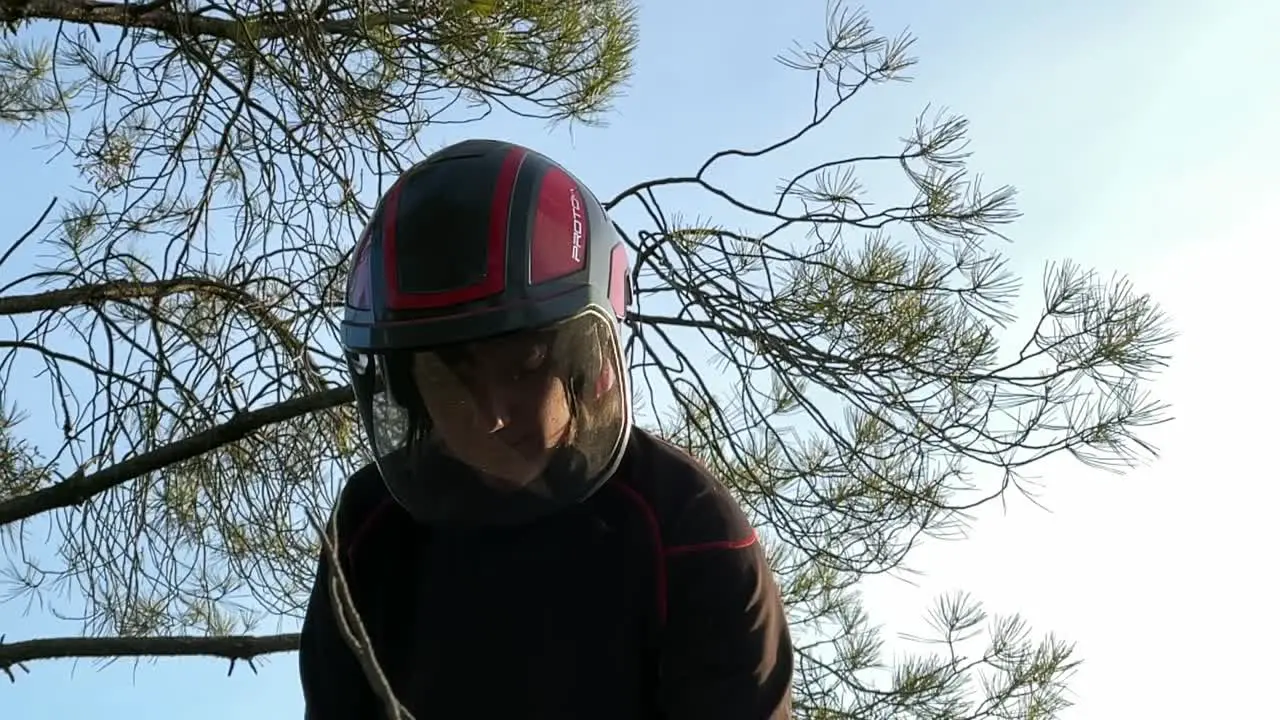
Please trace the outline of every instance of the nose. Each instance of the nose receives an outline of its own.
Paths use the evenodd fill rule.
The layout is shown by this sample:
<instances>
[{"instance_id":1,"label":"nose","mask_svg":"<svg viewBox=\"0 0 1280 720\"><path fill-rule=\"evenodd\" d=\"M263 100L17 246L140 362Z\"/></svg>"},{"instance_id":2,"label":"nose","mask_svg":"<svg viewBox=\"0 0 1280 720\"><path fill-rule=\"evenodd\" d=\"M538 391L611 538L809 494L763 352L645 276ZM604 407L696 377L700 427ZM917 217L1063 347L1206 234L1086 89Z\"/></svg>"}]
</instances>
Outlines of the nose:
<instances>
[{"instance_id":1,"label":"nose","mask_svg":"<svg viewBox=\"0 0 1280 720\"><path fill-rule=\"evenodd\" d=\"M506 398L505 394L491 387L476 395L477 414L480 425L488 434L494 434L509 426L511 421L510 410L510 405Z\"/></svg>"}]
</instances>

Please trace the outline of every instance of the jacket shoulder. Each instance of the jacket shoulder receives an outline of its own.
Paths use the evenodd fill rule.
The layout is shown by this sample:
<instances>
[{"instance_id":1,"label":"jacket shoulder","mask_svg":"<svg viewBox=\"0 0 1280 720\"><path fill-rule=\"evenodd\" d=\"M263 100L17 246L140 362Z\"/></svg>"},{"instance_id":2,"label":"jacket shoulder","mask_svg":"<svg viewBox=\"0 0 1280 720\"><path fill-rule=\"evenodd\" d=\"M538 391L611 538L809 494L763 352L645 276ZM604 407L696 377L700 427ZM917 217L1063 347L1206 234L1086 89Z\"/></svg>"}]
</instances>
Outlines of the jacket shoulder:
<instances>
[{"instance_id":1,"label":"jacket shoulder","mask_svg":"<svg viewBox=\"0 0 1280 720\"><path fill-rule=\"evenodd\" d=\"M669 554L720 546L729 547L755 542L755 531L731 492L704 464L682 449L650 432L636 428L633 433L621 482L636 499L642 501L658 527L665 550Z\"/></svg>"},{"instance_id":2,"label":"jacket shoulder","mask_svg":"<svg viewBox=\"0 0 1280 720\"><path fill-rule=\"evenodd\" d=\"M352 474L344 484L329 522L336 522L340 549L344 557L349 560L363 541L367 540L373 530L387 522L393 516L398 507L387 489L375 464L369 463Z\"/></svg>"}]
</instances>

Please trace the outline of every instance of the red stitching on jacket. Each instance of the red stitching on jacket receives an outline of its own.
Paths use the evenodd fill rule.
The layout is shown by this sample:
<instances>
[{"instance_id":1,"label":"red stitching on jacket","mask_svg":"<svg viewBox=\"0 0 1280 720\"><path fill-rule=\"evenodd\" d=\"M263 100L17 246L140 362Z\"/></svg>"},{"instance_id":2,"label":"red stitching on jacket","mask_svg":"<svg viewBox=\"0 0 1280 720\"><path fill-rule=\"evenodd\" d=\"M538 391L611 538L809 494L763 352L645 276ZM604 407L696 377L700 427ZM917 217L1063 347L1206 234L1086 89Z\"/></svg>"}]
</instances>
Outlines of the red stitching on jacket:
<instances>
[{"instance_id":1,"label":"red stitching on jacket","mask_svg":"<svg viewBox=\"0 0 1280 720\"><path fill-rule=\"evenodd\" d=\"M713 550L738 550L750 547L758 542L758 536L754 529L749 537L735 540L712 541L672 547L665 549L665 555L669 557L694 553Z\"/></svg>"},{"instance_id":2,"label":"red stitching on jacket","mask_svg":"<svg viewBox=\"0 0 1280 720\"><path fill-rule=\"evenodd\" d=\"M655 579L660 623L665 624L667 617L667 578L666 555L657 514L652 505L638 492L624 483L618 482L612 484L617 488L638 507L646 521L654 546L655 568Z\"/></svg>"}]
</instances>

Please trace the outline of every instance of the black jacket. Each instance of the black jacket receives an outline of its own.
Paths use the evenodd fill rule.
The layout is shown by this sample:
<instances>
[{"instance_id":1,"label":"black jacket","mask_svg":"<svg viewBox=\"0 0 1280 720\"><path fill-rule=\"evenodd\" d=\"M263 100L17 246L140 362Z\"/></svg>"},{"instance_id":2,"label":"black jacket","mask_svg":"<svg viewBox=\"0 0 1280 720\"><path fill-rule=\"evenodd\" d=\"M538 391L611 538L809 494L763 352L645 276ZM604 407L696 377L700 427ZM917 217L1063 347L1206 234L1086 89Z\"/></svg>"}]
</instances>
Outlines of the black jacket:
<instances>
[{"instance_id":1,"label":"black jacket","mask_svg":"<svg viewBox=\"0 0 1280 720\"><path fill-rule=\"evenodd\" d=\"M536 718L610 720L777 720L789 717L793 647L776 585L755 533L731 495L692 458L650 434L636 430L619 472L583 505L519 528L462 531L418 527L390 498L373 466L351 477L339 500L338 523L343 568L380 663L397 695L418 720L442 718ZM330 567L322 558L302 630L300 668L308 720L348 720L385 717L356 660L337 631L328 592Z\"/></svg>"}]
</instances>

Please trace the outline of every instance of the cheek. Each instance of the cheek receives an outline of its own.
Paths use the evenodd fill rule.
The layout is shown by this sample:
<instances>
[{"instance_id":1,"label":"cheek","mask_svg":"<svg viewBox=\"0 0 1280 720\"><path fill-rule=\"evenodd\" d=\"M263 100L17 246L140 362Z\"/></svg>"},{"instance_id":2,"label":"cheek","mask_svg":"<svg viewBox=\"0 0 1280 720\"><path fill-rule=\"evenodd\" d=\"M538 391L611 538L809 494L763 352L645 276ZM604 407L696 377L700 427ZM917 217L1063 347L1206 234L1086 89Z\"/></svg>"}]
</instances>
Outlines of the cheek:
<instances>
[{"instance_id":1,"label":"cheek","mask_svg":"<svg viewBox=\"0 0 1280 720\"><path fill-rule=\"evenodd\" d=\"M543 395L543 399L540 410L541 421L548 439L557 440L563 433L571 418L570 408L564 383L556 379L550 382Z\"/></svg>"},{"instance_id":2,"label":"cheek","mask_svg":"<svg viewBox=\"0 0 1280 720\"><path fill-rule=\"evenodd\" d=\"M451 402L438 400L428 400L425 404L434 426L433 432L447 445L457 451L466 451L487 435L478 428L477 418L471 408L464 402L455 401Z\"/></svg>"},{"instance_id":3,"label":"cheek","mask_svg":"<svg viewBox=\"0 0 1280 720\"><path fill-rule=\"evenodd\" d=\"M463 423L467 413L465 403L458 398L441 398L434 396L423 397L425 408L437 429L444 432Z\"/></svg>"}]
</instances>

